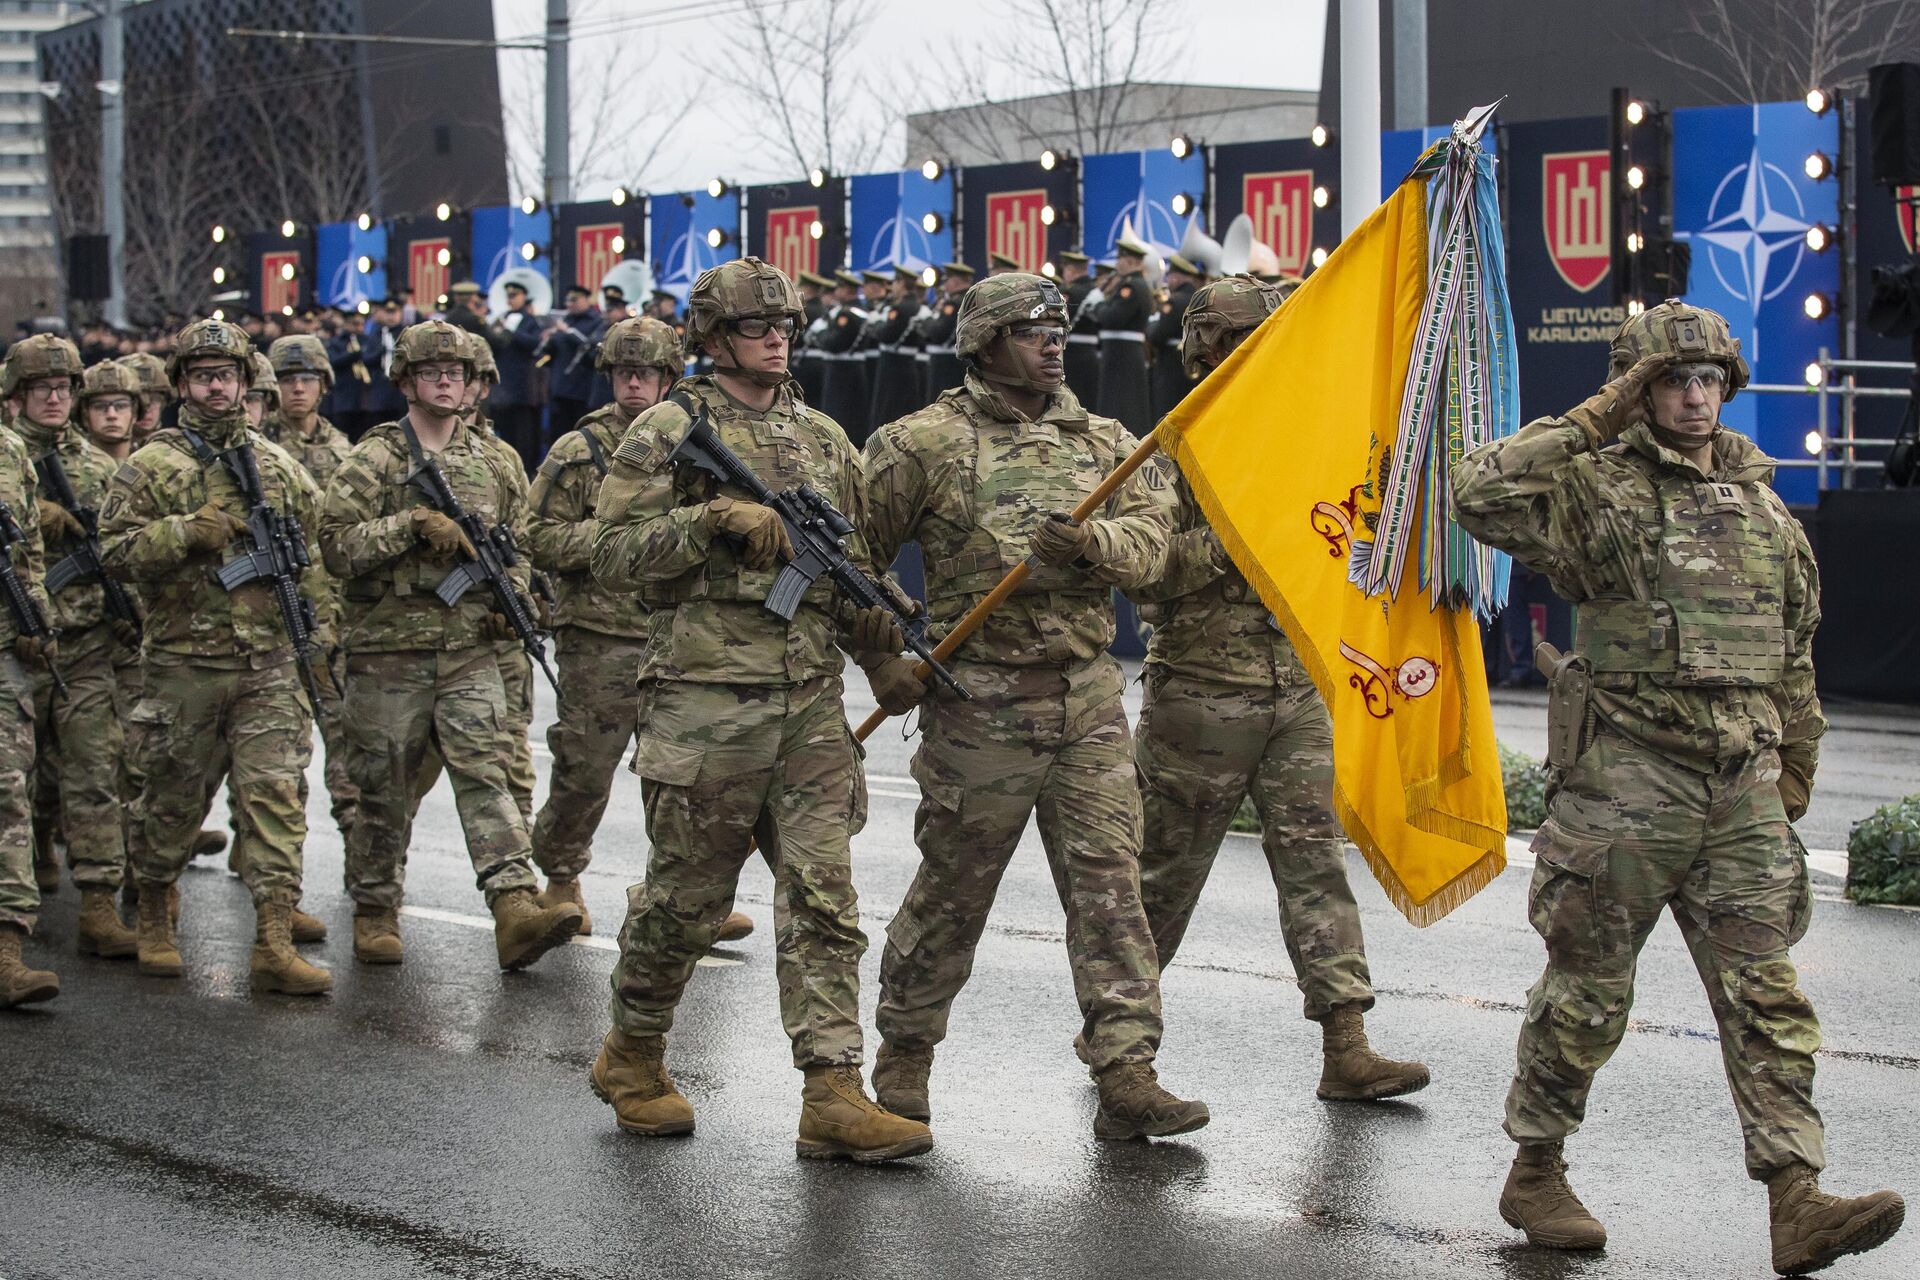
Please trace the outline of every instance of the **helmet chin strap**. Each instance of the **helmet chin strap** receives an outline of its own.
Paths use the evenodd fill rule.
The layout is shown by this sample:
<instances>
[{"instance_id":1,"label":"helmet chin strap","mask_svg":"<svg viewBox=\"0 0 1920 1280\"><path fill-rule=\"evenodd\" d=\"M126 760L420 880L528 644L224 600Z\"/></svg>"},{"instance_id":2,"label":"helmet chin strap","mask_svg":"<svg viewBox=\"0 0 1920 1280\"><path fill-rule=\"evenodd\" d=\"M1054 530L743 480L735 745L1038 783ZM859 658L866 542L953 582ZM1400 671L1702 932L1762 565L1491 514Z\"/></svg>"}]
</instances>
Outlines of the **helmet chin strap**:
<instances>
[{"instance_id":1,"label":"helmet chin strap","mask_svg":"<svg viewBox=\"0 0 1920 1280\"><path fill-rule=\"evenodd\" d=\"M733 365L721 365L716 362L714 367L716 372L740 378L762 388L777 388L784 385L790 378L790 373L785 370L776 371L746 368L739 360L732 343L732 335L728 334L722 340L723 347L734 361Z\"/></svg>"},{"instance_id":2,"label":"helmet chin strap","mask_svg":"<svg viewBox=\"0 0 1920 1280\"><path fill-rule=\"evenodd\" d=\"M1065 384L1064 376L1049 382L1041 382L1025 374L1014 376L989 368L985 360L975 360L973 366L975 370L983 380L996 385L1019 388L1039 395L1049 395L1060 390ZM1004 352L1005 335L1004 331L999 338Z\"/></svg>"}]
</instances>

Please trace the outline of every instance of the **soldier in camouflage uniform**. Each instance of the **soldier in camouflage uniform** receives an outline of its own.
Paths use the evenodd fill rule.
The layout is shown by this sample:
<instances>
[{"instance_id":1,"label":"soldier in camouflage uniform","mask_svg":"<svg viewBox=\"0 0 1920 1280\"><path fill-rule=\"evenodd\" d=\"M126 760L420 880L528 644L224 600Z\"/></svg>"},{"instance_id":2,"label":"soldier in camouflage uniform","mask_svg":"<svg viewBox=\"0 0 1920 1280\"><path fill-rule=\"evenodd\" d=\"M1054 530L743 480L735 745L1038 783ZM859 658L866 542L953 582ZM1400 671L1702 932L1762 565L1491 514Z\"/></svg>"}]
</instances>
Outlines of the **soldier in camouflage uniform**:
<instances>
[{"instance_id":1,"label":"soldier in camouflage uniform","mask_svg":"<svg viewBox=\"0 0 1920 1280\"><path fill-rule=\"evenodd\" d=\"M119 921L114 900L122 882L127 857L121 794L122 719L129 707L119 706L116 668L136 661L138 637L132 625L108 617L99 579L82 577L51 593L51 622L61 634L61 666L68 692L58 696L46 672L34 680L39 769L46 773L35 815L36 828L48 845L57 819L64 822L68 867L83 896L76 940L81 953L128 959L135 954L135 936ZM0 376L0 387L18 435L39 469L56 457L82 506L99 511L116 464L70 419L83 374L79 353L65 338L38 334L15 345ZM76 516L54 500L52 488L42 480L36 504L43 543L53 563L62 560L87 533Z\"/></svg>"},{"instance_id":2,"label":"soldier in camouflage uniform","mask_svg":"<svg viewBox=\"0 0 1920 1280\"><path fill-rule=\"evenodd\" d=\"M159 357L149 352L137 352L121 358L115 362L135 372L142 390L140 409L132 427L132 446L135 450L143 446L159 428L164 412L174 396L173 386L167 376L165 362Z\"/></svg>"},{"instance_id":3,"label":"soldier in camouflage uniform","mask_svg":"<svg viewBox=\"0 0 1920 1280\"><path fill-rule=\"evenodd\" d=\"M898 628L884 609L854 618L824 577L808 591L789 622L765 607L764 601L790 545L777 513L669 458L696 413L774 491L806 482L857 521L862 497L859 460L838 424L801 404L787 357L804 309L791 280L759 259L745 258L703 272L690 294L689 338L713 360L715 372L683 382L670 399L637 416L616 451L597 503L592 571L604 591L637 593L649 612L634 770L641 778L651 844L646 882L631 890L613 980L612 1029L591 1069L592 1086L627 1131L650 1135L692 1131L693 1110L665 1072L663 1043L686 983L731 911L739 873L757 841L775 870L777 981L794 1063L806 1076L796 1154L874 1162L919 1154L933 1145L927 1126L883 1112L867 1096L860 1076L859 961L865 949L851 873L850 838L866 818L864 777L843 708L839 644L856 621L899 651ZM847 540L855 562L868 561L858 534Z\"/></svg>"},{"instance_id":4,"label":"soldier in camouflage uniform","mask_svg":"<svg viewBox=\"0 0 1920 1280\"><path fill-rule=\"evenodd\" d=\"M1331 716L1286 637L1223 550L1182 477L1174 481L1178 513L1164 568L1156 579L1128 592L1155 628L1149 645L1136 762L1146 823L1140 862L1142 894L1161 968L1171 964L1226 833L1244 797L1250 794L1261 822L1263 846L1278 893L1282 933L1309 1018L1323 1027L1323 1074L1316 1091L1322 1099L1367 1100L1399 1096L1426 1087L1430 1076L1424 1064L1393 1062L1371 1052L1361 1017L1374 1003L1358 908L1347 878L1343 839L1331 810L1333 774ZM1185 309L1180 347L1188 380L1198 380L1223 361L1291 291L1233 276L1195 291Z\"/></svg>"},{"instance_id":5,"label":"soldier in camouflage uniform","mask_svg":"<svg viewBox=\"0 0 1920 1280\"><path fill-rule=\"evenodd\" d=\"M33 873L31 798L35 759L33 668L40 666L52 648L40 639L22 634L9 607L0 610L0 701L0 1008L52 999L59 993L59 979L53 972L31 968L22 960L22 944L37 922L41 896ZM12 431L0 425L0 498L24 535L8 552L15 571L45 618L51 609L42 589L43 561L33 468L25 446Z\"/></svg>"},{"instance_id":6,"label":"soldier in camouflage uniform","mask_svg":"<svg viewBox=\"0 0 1920 1280\"><path fill-rule=\"evenodd\" d=\"M543 907L535 898L526 825L509 789L506 771L508 707L496 647L510 633L486 589L473 589L450 607L433 593L449 571L475 554L464 532L406 477L432 455L463 507L487 526L517 529L524 523L524 486L459 418L459 403L474 370L464 333L441 320L410 326L396 342L388 375L410 404L406 417L371 429L352 449L329 486L320 523L320 540L328 569L342 584L347 662L345 719L360 807L347 844L347 878L355 905L354 954L364 963L399 963L403 957L398 915L417 779L431 747L447 765L476 878L493 912L501 968L522 969L574 934L580 914L576 906Z\"/></svg>"},{"instance_id":7,"label":"soldier in camouflage uniform","mask_svg":"<svg viewBox=\"0 0 1920 1280\"><path fill-rule=\"evenodd\" d=\"M1535 1244L1564 1249L1602 1248L1607 1234L1567 1186L1562 1142L1580 1127L1593 1077L1618 1046L1629 1022L1637 957L1663 912L1670 910L1708 992L1752 1177L1769 1185L1774 1267L1798 1275L1883 1242L1900 1226L1905 1205L1892 1191L1847 1200L1820 1192L1816 1175L1825 1163L1823 1125L1810 1097L1820 1028L1787 952L1809 926L1811 901L1804 850L1790 825L1806 808L1825 722L1815 690L1811 643L1820 614L1816 565L1803 532L1769 484L1773 467L1752 441L1719 425L1720 405L1748 381L1748 367L1723 317L1673 300L1628 319L1612 343L1611 382L1582 405L1475 450L1454 466L1453 485L1463 527L1542 574L1578 608L1577 648L1565 658L1542 645L1551 680L1549 815L1537 833L1529 916L1547 944L1547 969L1530 992L1505 1127L1519 1147L1499 1208Z\"/></svg>"},{"instance_id":8,"label":"soldier in camouflage uniform","mask_svg":"<svg viewBox=\"0 0 1920 1280\"><path fill-rule=\"evenodd\" d=\"M264 433L264 427L269 417L277 413L279 405L278 381L271 362L265 353L256 351L251 354L249 361L251 380L243 398L243 404L251 430Z\"/></svg>"},{"instance_id":9,"label":"soldier in camouflage uniform","mask_svg":"<svg viewBox=\"0 0 1920 1280\"><path fill-rule=\"evenodd\" d=\"M1161 1035L1159 969L1139 892L1140 813L1118 663L1106 652L1116 628L1112 589L1151 581L1165 553L1171 503L1144 472L1129 479L1094 519L1075 524L1067 515L1138 443L1115 421L1090 416L1064 387L1065 300L1050 279L1008 272L973 285L958 309L957 350L969 366L963 386L876 434L868 448L868 540L882 563L916 540L925 556L930 621L949 627L1030 554L1038 564L1019 592L960 647L952 664L972 701L944 692L927 702L910 658L865 654L876 697L890 714L921 706L924 737L911 766L923 792L915 832L923 862L890 928L881 968L875 1089L883 1104L910 1116L930 1114L927 1083L935 1046L945 1037L951 1005L965 983L1001 876L1035 813L1067 918L1068 950L1101 1098L1095 1133L1108 1139L1159 1136L1197 1129L1209 1119L1204 1103L1181 1101L1159 1086L1153 1065Z\"/></svg>"},{"instance_id":10,"label":"soldier in camouflage uniform","mask_svg":"<svg viewBox=\"0 0 1920 1280\"><path fill-rule=\"evenodd\" d=\"M255 457L265 497L277 511L311 529L319 494L302 469L277 447L248 430L242 402L251 347L243 331L219 320L190 323L177 337L168 369L184 402L178 427L161 430L113 474L101 520L102 553L111 571L140 585L146 605L143 696L129 716L131 742L145 780L144 840L136 844L139 885L138 965L143 973L177 977L183 969L167 898L189 858L213 781L229 774L248 841L241 873L256 905L257 925L249 972L255 985L292 994L321 994L331 989L331 974L302 960L293 949L290 920L300 892L305 821L305 769L311 755L311 710L295 668L296 654L272 592L258 581L227 593L213 574L245 540L245 499L223 451L250 448Z\"/></svg>"}]
</instances>

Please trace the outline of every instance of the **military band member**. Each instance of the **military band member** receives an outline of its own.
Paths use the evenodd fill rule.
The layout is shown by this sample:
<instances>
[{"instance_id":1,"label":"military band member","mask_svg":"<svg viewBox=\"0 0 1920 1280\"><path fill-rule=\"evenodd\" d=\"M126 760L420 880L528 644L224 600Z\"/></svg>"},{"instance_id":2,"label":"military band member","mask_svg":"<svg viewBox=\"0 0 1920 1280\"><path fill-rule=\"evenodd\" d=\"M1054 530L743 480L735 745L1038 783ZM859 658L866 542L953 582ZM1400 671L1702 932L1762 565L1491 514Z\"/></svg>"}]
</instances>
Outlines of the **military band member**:
<instances>
[{"instance_id":1,"label":"military band member","mask_svg":"<svg viewBox=\"0 0 1920 1280\"><path fill-rule=\"evenodd\" d=\"M1204 273L1193 263L1178 253L1168 255L1166 267L1166 291L1148 325L1148 346L1151 359L1150 380L1154 418L1156 422L1179 404L1194 383L1181 350L1185 313L1200 285L1204 283Z\"/></svg>"},{"instance_id":2,"label":"military band member","mask_svg":"<svg viewBox=\"0 0 1920 1280\"><path fill-rule=\"evenodd\" d=\"M1099 413L1097 398L1099 380L1099 346L1098 325L1090 313L1093 304L1103 300L1094 287L1088 254L1068 249L1059 255L1061 288L1067 302L1071 321L1064 361L1067 387L1090 413Z\"/></svg>"},{"instance_id":3,"label":"military band member","mask_svg":"<svg viewBox=\"0 0 1920 1280\"><path fill-rule=\"evenodd\" d=\"M974 269L963 262L948 262L941 267L940 296L929 308L931 314L922 331L928 357L926 402L930 404L944 391L960 387L964 379L964 367L954 348L957 319L961 299L975 281Z\"/></svg>"},{"instance_id":4,"label":"military band member","mask_svg":"<svg viewBox=\"0 0 1920 1280\"><path fill-rule=\"evenodd\" d=\"M869 419L875 426L888 423L923 406L921 396L922 386L912 327L922 308L919 274L907 266L896 267L870 331L876 352L872 408Z\"/></svg>"},{"instance_id":5,"label":"military band member","mask_svg":"<svg viewBox=\"0 0 1920 1280\"><path fill-rule=\"evenodd\" d=\"M1105 292L1104 300L1093 307L1090 315L1099 330L1101 367L1098 400L1103 414L1115 418L1136 435L1143 435L1155 425L1145 347L1147 326L1154 309L1153 294L1143 272L1148 246L1136 239L1124 236L1116 246L1116 280Z\"/></svg>"},{"instance_id":6,"label":"military band member","mask_svg":"<svg viewBox=\"0 0 1920 1280\"><path fill-rule=\"evenodd\" d=\"M862 349L863 336L870 318L861 301L861 277L850 271L836 272L834 298L828 313L827 325L814 345L824 363L821 409L856 442L866 438L871 408L871 389L865 353Z\"/></svg>"}]
</instances>

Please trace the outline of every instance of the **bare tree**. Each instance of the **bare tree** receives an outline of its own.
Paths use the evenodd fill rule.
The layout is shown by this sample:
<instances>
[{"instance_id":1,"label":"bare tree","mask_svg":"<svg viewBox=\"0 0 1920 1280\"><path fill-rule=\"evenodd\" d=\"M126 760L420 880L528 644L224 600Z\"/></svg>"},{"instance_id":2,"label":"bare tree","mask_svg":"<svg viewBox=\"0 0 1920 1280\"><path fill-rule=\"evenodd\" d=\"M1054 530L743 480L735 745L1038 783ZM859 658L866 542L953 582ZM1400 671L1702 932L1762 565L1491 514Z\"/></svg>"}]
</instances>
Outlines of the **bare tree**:
<instances>
[{"instance_id":1,"label":"bare tree","mask_svg":"<svg viewBox=\"0 0 1920 1280\"><path fill-rule=\"evenodd\" d=\"M1863 89L1870 65L1920 53L1920 0L1696 0L1673 9L1671 25L1662 29L1658 39L1641 38L1644 49L1697 75L1726 102L1762 102L1795 99L1817 86L1834 92Z\"/></svg>"},{"instance_id":2,"label":"bare tree","mask_svg":"<svg viewBox=\"0 0 1920 1280\"><path fill-rule=\"evenodd\" d=\"M764 153L792 173L803 174L817 166L838 174L864 172L876 160L886 128L877 104L869 103L870 87L858 77L858 53L870 24L874 0L746 0L745 11L737 17L745 41L744 55L726 59L725 72L738 113L736 119L743 136L761 138Z\"/></svg>"},{"instance_id":3,"label":"bare tree","mask_svg":"<svg viewBox=\"0 0 1920 1280\"><path fill-rule=\"evenodd\" d=\"M226 167L225 99L206 84L193 92L173 96L166 111L128 112L125 181L128 237L125 258L128 295L143 319L154 321L164 312L190 313L202 307L219 250L207 234L212 226L232 220L230 184L208 180ZM130 79L127 92L138 94L138 84Z\"/></svg>"}]
</instances>

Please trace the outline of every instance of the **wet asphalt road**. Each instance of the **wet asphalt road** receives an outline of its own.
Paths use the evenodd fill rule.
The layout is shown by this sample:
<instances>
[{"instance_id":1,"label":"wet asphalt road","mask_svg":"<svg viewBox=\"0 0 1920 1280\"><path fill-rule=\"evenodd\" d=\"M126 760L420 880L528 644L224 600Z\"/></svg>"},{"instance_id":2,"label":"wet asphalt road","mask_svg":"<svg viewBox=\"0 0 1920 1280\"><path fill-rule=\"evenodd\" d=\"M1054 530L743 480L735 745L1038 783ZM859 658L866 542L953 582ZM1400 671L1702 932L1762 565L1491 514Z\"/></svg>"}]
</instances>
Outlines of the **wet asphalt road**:
<instances>
[{"instance_id":1,"label":"wet asphalt road","mask_svg":"<svg viewBox=\"0 0 1920 1280\"><path fill-rule=\"evenodd\" d=\"M1764 1190L1746 1179L1709 1013L1678 934L1664 924L1644 954L1634 1029L1596 1087L1587 1127L1572 1150L1574 1183L1613 1234L1604 1256L1570 1257L1527 1250L1494 1207L1511 1148L1498 1128L1521 1006L1542 952L1524 917L1526 869L1518 866L1445 922L1422 932L1407 926L1351 857L1381 1000L1368 1025L1381 1049L1432 1063L1434 1086L1409 1101L1369 1107L1316 1102L1318 1031L1302 1020L1256 843L1229 839L1177 966L1165 977L1164 1080L1212 1105L1210 1128L1152 1147L1092 1140L1093 1093L1067 1044L1076 1023L1056 901L1032 832L1014 864L933 1076L937 1149L919 1162L872 1170L793 1159L799 1085L777 1023L767 871L750 863L740 901L762 928L697 972L669 1058L700 1119L693 1138L649 1141L620 1134L583 1079L605 1022L612 930L645 851L635 780L622 775L586 891L600 934L519 975L500 975L444 782L425 804L409 873L408 963L394 970L351 963L339 841L327 820L316 767L307 907L329 921L337 992L327 1001L251 996L245 978L251 918L241 886L210 861L185 877L184 981L167 982L73 953L74 890L56 896L28 956L57 965L65 990L54 1003L0 1020L0 1277L843 1276L1759 1277L1769 1275ZM1825 877L1814 926L1795 959L1827 1027L1817 1096L1829 1123L1832 1189L1920 1188L1920 913L1848 906ZM1920 736L1899 719L1838 712L1804 837L1815 850L1844 848L1846 823L1920 782ZM915 867L907 744L889 727L870 745L871 821L854 842L865 922L876 940ZM1904 1279L1920 1273L1920 1227L1827 1275ZM1498 705L1502 739L1537 753L1545 735L1537 699ZM863 686L849 700L856 720L871 705ZM877 946L866 966L871 1017Z\"/></svg>"}]
</instances>

